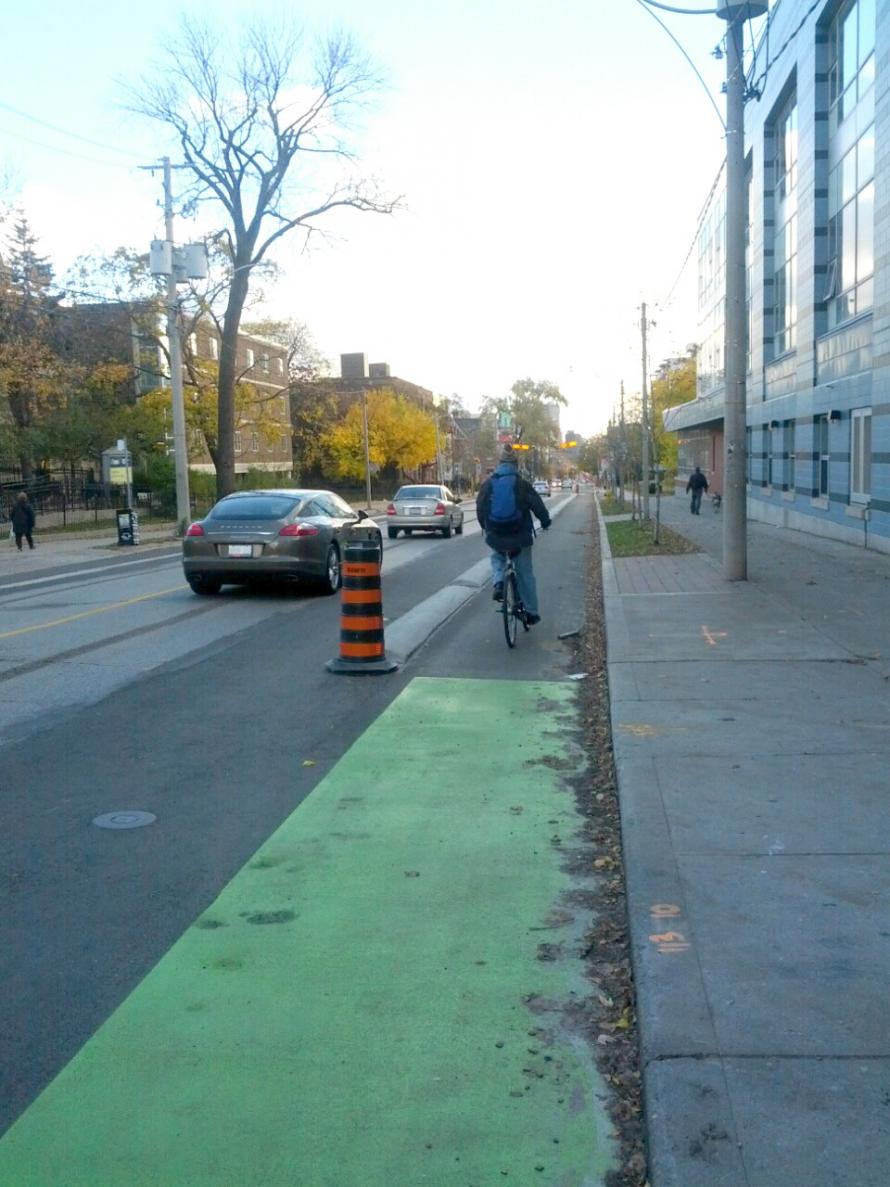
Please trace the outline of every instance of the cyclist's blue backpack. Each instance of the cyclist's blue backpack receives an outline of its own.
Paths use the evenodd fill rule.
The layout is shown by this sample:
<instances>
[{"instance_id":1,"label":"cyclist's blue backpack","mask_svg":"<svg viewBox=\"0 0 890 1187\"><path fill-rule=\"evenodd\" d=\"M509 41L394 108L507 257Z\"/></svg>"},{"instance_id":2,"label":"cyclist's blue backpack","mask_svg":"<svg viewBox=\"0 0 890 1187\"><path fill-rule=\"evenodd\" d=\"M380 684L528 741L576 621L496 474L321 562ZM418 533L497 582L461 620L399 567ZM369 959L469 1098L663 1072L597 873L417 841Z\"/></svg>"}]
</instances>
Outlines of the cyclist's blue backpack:
<instances>
[{"instance_id":1,"label":"cyclist's blue backpack","mask_svg":"<svg viewBox=\"0 0 890 1187\"><path fill-rule=\"evenodd\" d=\"M490 487L490 500L488 516L488 525L494 530L504 533L520 530L523 519L522 512L519 506L517 496L518 475L514 472L505 474L496 474L492 476Z\"/></svg>"}]
</instances>

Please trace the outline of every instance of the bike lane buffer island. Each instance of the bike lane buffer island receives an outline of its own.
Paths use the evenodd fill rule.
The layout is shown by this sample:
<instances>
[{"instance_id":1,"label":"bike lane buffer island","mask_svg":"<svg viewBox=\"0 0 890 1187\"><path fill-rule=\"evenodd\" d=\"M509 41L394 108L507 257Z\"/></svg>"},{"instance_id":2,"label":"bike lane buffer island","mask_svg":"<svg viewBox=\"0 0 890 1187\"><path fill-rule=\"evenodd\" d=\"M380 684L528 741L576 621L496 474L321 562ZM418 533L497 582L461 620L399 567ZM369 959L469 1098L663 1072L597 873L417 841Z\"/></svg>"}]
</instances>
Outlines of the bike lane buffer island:
<instances>
[{"instance_id":1,"label":"bike lane buffer island","mask_svg":"<svg viewBox=\"0 0 890 1187\"><path fill-rule=\"evenodd\" d=\"M573 740L575 690L562 684L417 678L410 684L271 837L0 1141L1 1187L411 1187L490 1187L495 1184L595 1187L615 1163L603 1089L585 1041L571 1026L572 1011L589 991L578 955L585 922L572 905L587 897L589 861L579 860L581 819L567 778L584 769Z\"/></svg>"}]
</instances>

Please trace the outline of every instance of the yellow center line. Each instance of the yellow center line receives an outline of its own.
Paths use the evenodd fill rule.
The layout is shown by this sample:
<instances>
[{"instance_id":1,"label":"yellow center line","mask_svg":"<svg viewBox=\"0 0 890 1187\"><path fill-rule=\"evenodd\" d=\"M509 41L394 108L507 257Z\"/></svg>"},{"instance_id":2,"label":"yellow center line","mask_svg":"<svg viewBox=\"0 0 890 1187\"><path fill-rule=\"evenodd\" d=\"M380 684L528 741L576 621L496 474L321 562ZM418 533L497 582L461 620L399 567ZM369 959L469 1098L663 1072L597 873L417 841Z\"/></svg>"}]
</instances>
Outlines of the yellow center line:
<instances>
[{"instance_id":1,"label":"yellow center line","mask_svg":"<svg viewBox=\"0 0 890 1187\"><path fill-rule=\"evenodd\" d=\"M36 631L58 626L88 617L166 595L182 589L182 585L173 588L139 596L126 600L109 604L52 621L20 628L11 631L0 633L0 639L5 639Z\"/></svg>"}]
</instances>

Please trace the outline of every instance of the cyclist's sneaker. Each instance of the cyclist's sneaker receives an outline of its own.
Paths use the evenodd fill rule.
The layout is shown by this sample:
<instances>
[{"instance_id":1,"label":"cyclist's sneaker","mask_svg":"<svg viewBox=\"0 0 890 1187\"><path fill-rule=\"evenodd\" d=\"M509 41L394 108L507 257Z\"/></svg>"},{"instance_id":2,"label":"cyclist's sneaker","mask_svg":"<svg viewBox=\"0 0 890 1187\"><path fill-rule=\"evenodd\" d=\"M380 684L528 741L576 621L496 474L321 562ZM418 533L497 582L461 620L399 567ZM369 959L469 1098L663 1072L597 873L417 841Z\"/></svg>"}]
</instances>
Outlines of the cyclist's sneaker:
<instances>
[{"instance_id":1,"label":"cyclist's sneaker","mask_svg":"<svg viewBox=\"0 0 890 1187\"><path fill-rule=\"evenodd\" d=\"M525 623L529 626L537 625L541 620L541 615L527 612L525 614Z\"/></svg>"},{"instance_id":2,"label":"cyclist's sneaker","mask_svg":"<svg viewBox=\"0 0 890 1187\"><path fill-rule=\"evenodd\" d=\"M504 592L504 586L503 582L498 582L493 585L492 599L499 602L503 600Z\"/></svg>"}]
</instances>

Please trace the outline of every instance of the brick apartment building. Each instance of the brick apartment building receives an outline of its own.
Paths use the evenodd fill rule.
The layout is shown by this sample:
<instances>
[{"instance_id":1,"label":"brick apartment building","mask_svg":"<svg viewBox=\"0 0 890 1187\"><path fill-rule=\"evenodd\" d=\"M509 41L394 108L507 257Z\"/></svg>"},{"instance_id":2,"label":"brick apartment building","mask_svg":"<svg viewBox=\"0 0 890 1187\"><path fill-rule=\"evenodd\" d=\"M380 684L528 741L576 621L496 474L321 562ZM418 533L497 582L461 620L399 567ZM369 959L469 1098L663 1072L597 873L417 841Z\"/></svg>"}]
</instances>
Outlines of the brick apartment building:
<instances>
[{"instance_id":1,"label":"brick apartment building","mask_svg":"<svg viewBox=\"0 0 890 1187\"><path fill-rule=\"evenodd\" d=\"M170 384L167 360L165 315L161 306L108 302L67 307L59 319L64 351L90 364L112 361L132 365L132 376L121 396L135 398ZM257 405L256 420L251 417L249 406L241 410L235 432L235 461L238 474L254 469L289 475L293 468L287 350L279 344L248 334L239 334L237 350L238 382L255 390ZM193 363L215 363L219 359L220 337L210 319L203 319L182 336L183 384L191 383ZM201 439L193 435L189 443L190 469L211 472L215 469ZM257 420L264 422L264 432Z\"/></svg>"}]
</instances>

